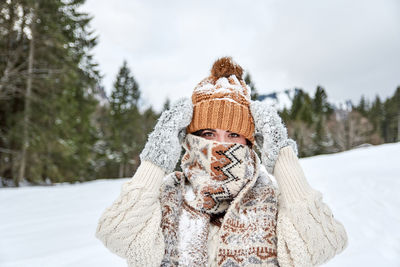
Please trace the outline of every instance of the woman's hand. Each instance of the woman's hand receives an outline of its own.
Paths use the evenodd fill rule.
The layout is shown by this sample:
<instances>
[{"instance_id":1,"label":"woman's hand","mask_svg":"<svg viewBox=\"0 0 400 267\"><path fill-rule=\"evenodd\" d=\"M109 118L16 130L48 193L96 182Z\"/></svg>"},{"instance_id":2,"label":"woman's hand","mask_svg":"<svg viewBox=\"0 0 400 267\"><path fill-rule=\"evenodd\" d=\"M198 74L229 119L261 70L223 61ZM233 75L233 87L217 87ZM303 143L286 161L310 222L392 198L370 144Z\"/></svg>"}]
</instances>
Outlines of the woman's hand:
<instances>
[{"instance_id":1,"label":"woman's hand","mask_svg":"<svg viewBox=\"0 0 400 267\"><path fill-rule=\"evenodd\" d=\"M140 156L142 162L146 160L151 162L160 167L168 173L173 171L177 162L178 162L181 152L181 143L185 137L186 133L186 127L191 123L193 112L193 107L191 99L187 98L182 98L172 105L170 109L163 112L160 117L153 131L149 136L145 147Z\"/></svg>"},{"instance_id":2,"label":"woman's hand","mask_svg":"<svg viewBox=\"0 0 400 267\"><path fill-rule=\"evenodd\" d=\"M287 137L287 130L282 121L275 108L263 102L257 101L251 101L250 108L255 124L255 137L256 143L261 152L262 161L269 173L273 174L274 167L281 148L291 145L297 155L297 147L295 141Z\"/></svg>"}]
</instances>

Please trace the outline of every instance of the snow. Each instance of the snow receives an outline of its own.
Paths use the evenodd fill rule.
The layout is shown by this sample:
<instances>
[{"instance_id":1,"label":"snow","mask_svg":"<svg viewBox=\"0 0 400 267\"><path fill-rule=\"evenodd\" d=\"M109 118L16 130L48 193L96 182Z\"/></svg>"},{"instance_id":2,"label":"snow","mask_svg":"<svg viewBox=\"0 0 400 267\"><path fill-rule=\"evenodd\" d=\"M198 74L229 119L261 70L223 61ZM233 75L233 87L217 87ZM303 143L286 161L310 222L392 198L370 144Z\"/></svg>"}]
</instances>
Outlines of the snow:
<instances>
[{"instance_id":1,"label":"snow","mask_svg":"<svg viewBox=\"0 0 400 267\"><path fill-rule=\"evenodd\" d=\"M193 253L186 253L186 251L191 251L189 252L197 251L204 241L201 238L203 232L204 234L208 225L206 219L202 216L195 217L188 211L182 208L182 213L179 219L179 223L178 236L179 240L178 243L178 251L185 253L180 253L179 258L179 266L190 266L190 264L193 260Z\"/></svg>"},{"instance_id":2,"label":"snow","mask_svg":"<svg viewBox=\"0 0 400 267\"><path fill-rule=\"evenodd\" d=\"M0 267L29 267L116 266L126 266L125 260L110 252L94 236L98 219L105 208L111 205L112 201L118 196L122 185L128 179L99 180L82 184L15 188L0 188ZM342 153L312 157L300 160L310 185L324 194L324 200L331 208L335 217L345 225L349 238L349 244L346 250L323 266L400 266L400 180L400 166L399 161L400 143L396 143L355 149Z\"/></svg>"},{"instance_id":3,"label":"snow","mask_svg":"<svg viewBox=\"0 0 400 267\"><path fill-rule=\"evenodd\" d=\"M213 101L224 101L222 100L226 101L231 102L235 104L239 104L240 106L240 103L236 101L231 98L221 97L223 98L214 98Z\"/></svg>"},{"instance_id":4,"label":"snow","mask_svg":"<svg viewBox=\"0 0 400 267\"><path fill-rule=\"evenodd\" d=\"M325 266L400 266L400 167L399 161L400 143L363 147L342 153L308 158L301 161L304 171L312 186L323 193L325 202L330 206L335 217L343 223L349 236L349 246L343 253L329 261Z\"/></svg>"},{"instance_id":5,"label":"snow","mask_svg":"<svg viewBox=\"0 0 400 267\"><path fill-rule=\"evenodd\" d=\"M249 102L250 98L250 92L249 88L246 88L247 92L245 93L242 86L239 81L236 77L235 75L231 75L229 78L234 80L234 84L230 84L229 80L225 77L222 77L217 80L214 85L207 80L200 83L194 90L194 92L201 93L207 93L218 94L216 93L225 94L230 94L234 93L243 95Z\"/></svg>"},{"instance_id":6,"label":"snow","mask_svg":"<svg viewBox=\"0 0 400 267\"><path fill-rule=\"evenodd\" d=\"M98 220L104 208L110 205L119 193L122 183L127 179L102 180L75 185L68 185L14 188L1 188L0 196L0 267L32 267L95 266L126 266L125 261L107 250L94 236Z\"/></svg>"}]
</instances>

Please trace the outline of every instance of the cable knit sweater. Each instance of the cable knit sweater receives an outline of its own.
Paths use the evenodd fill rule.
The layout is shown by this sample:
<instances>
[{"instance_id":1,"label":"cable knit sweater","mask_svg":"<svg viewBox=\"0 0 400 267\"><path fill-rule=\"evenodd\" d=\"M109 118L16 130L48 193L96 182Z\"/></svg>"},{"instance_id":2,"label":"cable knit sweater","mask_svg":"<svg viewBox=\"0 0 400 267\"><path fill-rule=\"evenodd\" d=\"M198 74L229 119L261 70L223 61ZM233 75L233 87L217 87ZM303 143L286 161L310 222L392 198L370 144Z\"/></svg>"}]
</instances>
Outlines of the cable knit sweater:
<instances>
[{"instance_id":1,"label":"cable knit sweater","mask_svg":"<svg viewBox=\"0 0 400 267\"><path fill-rule=\"evenodd\" d=\"M280 266L313 266L322 264L344 249L347 245L347 234L342 224L335 219L329 207L323 202L321 193L310 187L305 177L298 160L292 148L288 146L281 149L274 170L274 174L279 187L277 224L276 233L278 241L277 246L277 257ZM130 180L123 184L120 196L105 210L100 218L96 232L96 237L100 239L108 249L120 256L127 259L128 266L160 266L165 250L164 239L160 225L161 219L161 206L159 200L160 190L165 174L163 170L149 161L144 161ZM208 244L209 266L216 266L216 262L212 260L217 252L217 238L219 227L212 225L209 234Z\"/></svg>"}]
</instances>

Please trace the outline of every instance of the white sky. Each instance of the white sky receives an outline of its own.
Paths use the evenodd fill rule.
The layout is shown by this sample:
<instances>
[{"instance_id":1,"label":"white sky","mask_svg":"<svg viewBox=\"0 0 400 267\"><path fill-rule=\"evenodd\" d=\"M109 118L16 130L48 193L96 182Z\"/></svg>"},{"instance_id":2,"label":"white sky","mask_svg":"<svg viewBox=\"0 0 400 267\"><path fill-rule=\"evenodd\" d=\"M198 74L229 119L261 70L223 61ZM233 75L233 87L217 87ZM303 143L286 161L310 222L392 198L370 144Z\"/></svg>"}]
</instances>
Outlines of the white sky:
<instances>
[{"instance_id":1,"label":"white sky","mask_svg":"<svg viewBox=\"0 0 400 267\"><path fill-rule=\"evenodd\" d=\"M176 0L163 1L143 0L88 0L82 9L93 15L92 26L99 38L99 44L93 51L104 76L103 81L106 91L110 93L114 79L125 58L140 87L144 103L149 104L159 110L167 97L173 101L182 96L189 96L197 83L208 75L213 62L219 57L229 55L251 74L259 93L267 93L297 87L313 93L318 84L326 88L330 102L350 99L358 103L362 94L372 100L378 93L383 99L394 94L396 87L400 85L400 0L307 0L303 1L267 0L180 1Z\"/></svg>"}]
</instances>

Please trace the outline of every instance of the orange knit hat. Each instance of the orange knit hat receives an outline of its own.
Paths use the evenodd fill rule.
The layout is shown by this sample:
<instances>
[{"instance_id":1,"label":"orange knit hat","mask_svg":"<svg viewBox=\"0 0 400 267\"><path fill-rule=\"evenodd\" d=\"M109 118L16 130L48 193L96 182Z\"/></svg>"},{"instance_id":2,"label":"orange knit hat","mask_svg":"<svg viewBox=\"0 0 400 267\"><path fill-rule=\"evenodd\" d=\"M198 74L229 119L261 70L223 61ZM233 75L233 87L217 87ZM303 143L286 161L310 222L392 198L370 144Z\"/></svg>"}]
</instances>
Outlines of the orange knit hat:
<instances>
[{"instance_id":1,"label":"orange knit hat","mask_svg":"<svg viewBox=\"0 0 400 267\"><path fill-rule=\"evenodd\" d=\"M211 75L203 80L196 86L192 95L192 100L194 108L192 121L187 128L188 133L192 133L202 129L219 129L231 131L242 135L254 144L254 122L249 108L250 102L250 89L245 83L242 78L243 72L242 68L233 61L231 57L224 57L217 60L213 65L211 71Z\"/></svg>"}]
</instances>

